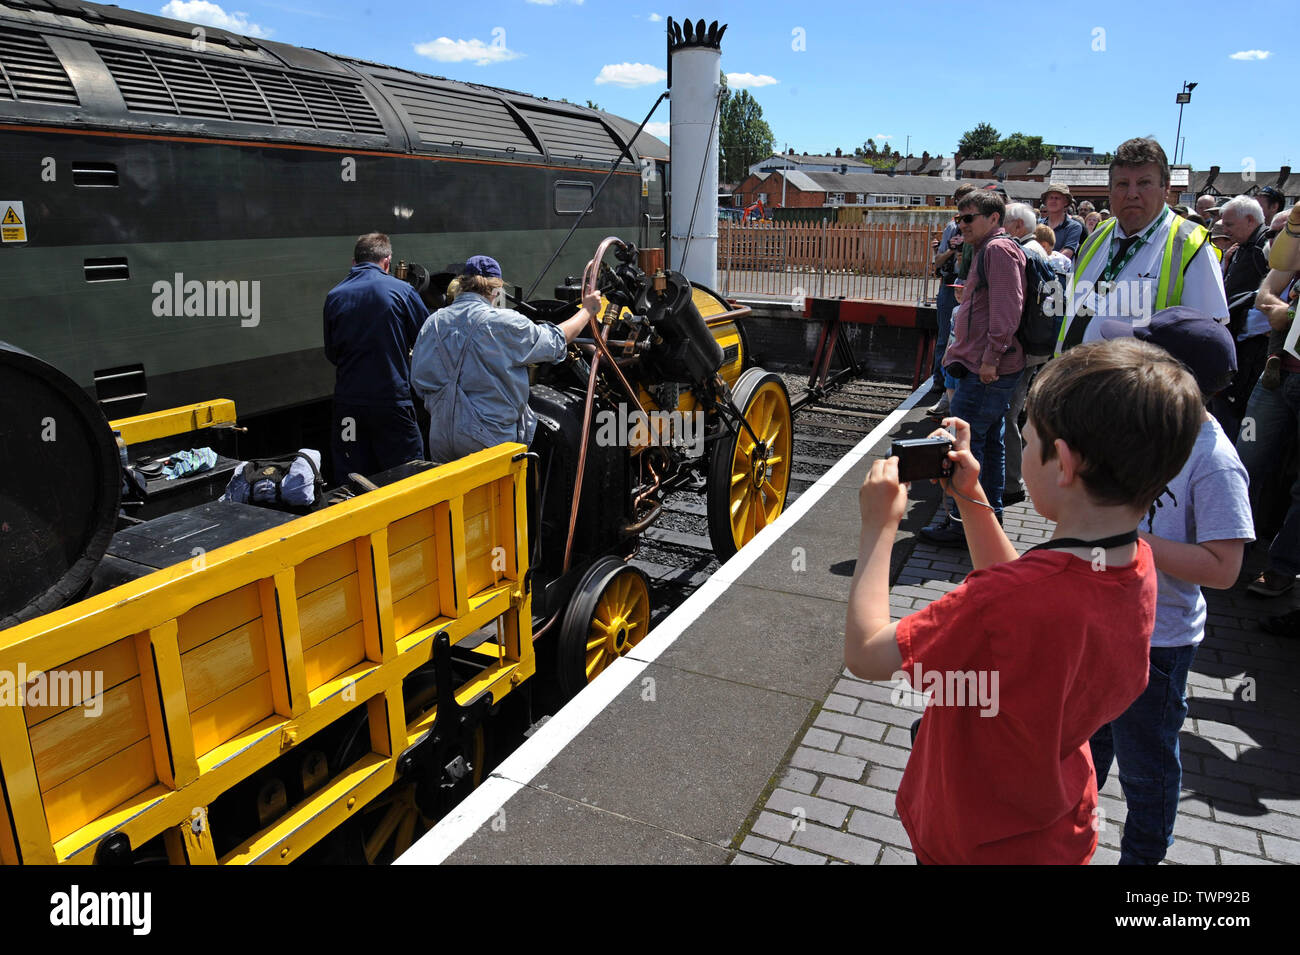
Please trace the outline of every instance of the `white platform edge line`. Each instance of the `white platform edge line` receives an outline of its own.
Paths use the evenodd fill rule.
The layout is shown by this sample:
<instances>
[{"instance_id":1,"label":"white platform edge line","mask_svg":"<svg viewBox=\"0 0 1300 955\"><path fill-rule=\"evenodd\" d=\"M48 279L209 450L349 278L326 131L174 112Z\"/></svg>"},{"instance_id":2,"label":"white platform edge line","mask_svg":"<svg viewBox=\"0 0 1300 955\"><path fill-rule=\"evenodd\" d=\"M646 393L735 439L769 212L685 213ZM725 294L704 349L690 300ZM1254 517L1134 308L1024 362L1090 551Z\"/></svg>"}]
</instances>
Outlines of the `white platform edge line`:
<instances>
[{"instance_id":1,"label":"white platform edge line","mask_svg":"<svg viewBox=\"0 0 1300 955\"><path fill-rule=\"evenodd\" d=\"M793 505L720 568L625 657L620 658L518 748L493 774L394 863L402 865L434 865L442 863L545 767L651 663L655 661L728 587L847 473L931 390L928 379L797 499Z\"/></svg>"}]
</instances>

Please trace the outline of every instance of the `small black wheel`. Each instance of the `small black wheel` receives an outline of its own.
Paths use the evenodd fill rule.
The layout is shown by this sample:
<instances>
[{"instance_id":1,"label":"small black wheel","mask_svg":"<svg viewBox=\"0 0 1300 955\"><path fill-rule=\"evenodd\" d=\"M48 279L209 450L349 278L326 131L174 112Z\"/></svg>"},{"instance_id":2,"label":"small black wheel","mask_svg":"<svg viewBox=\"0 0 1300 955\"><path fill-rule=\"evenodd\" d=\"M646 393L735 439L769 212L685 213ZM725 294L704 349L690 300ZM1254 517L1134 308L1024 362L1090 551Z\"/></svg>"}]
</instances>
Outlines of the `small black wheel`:
<instances>
[{"instance_id":1,"label":"small black wheel","mask_svg":"<svg viewBox=\"0 0 1300 955\"><path fill-rule=\"evenodd\" d=\"M760 368L752 368L742 374L733 392L735 405L742 413L751 428L739 427L736 433L726 435L715 442L710 461L707 494L707 511L711 544L719 561L725 562L761 530L775 521L783 511L790 480L792 457L792 414L787 390L781 377Z\"/></svg>"},{"instance_id":2,"label":"small black wheel","mask_svg":"<svg viewBox=\"0 0 1300 955\"><path fill-rule=\"evenodd\" d=\"M562 692L568 697L575 695L619 657L624 655L645 637L650 628L651 609L648 580L641 570L614 557L604 557L593 565L578 585L565 613L557 639L557 674Z\"/></svg>"}]
</instances>

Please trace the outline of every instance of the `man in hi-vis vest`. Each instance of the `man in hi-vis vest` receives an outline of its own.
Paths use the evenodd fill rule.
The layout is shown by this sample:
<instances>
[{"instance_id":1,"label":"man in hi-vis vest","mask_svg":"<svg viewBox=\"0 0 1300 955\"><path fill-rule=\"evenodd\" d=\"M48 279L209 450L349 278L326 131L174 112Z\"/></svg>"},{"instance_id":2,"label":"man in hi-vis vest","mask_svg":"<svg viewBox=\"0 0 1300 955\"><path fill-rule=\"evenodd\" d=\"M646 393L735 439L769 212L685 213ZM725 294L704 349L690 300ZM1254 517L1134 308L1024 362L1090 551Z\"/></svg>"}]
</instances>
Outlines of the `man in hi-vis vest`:
<instances>
[{"instance_id":1,"label":"man in hi-vis vest","mask_svg":"<svg viewBox=\"0 0 1300 955\"><path fill-rule=\"evenodd\" d=\"M1154 139L1134 138L1119 145L1109 171L1110 207L1115 216L1101 223L1080 248L1065 301L1066 315L1058 341L1057 354L1079 343L1099 340L1101 319L1125 319L1138 324L1148 321L1155 312L1178 305L1188 306L1225 324L1228 320L1228 307L1218 258L1204 228L1174 213L1165 203L1171 179L1166 154Z\"/></svg>"}]
</instances>

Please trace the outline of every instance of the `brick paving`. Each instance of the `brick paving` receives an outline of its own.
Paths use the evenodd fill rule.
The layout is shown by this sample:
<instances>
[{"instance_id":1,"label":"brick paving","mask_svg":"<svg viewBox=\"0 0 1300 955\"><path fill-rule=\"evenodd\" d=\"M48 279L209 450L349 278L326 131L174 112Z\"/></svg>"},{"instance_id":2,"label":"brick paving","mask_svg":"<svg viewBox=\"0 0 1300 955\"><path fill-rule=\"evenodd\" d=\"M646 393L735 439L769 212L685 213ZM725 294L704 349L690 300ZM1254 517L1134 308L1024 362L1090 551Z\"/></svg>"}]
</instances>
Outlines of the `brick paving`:
<instances>
[{"instance_id":1,"label":"brick paving","mask_svg":"<svg viewBox=\"0 0 1300 955\"><path fill-rule=\"evenodd\" d=\"M1257 619L1296 607L1300 595L1262 601L1244 590L1264 561L1261 552L1252 550L1239 586L1229 591L1206 591L1209 608L1207 635L1194 660L1188 682L1189 714L1180 737L1184 774L1180 811L1167 864L1300 864L1300 639L1276 638L1257 629ZM921 708L891 702L892 684L861 681L844 670L789 759L774 775L768 794L733 841L732 864L913 864L915 859L893 803L910 750L909 728ZM890 592L895 619L925 605L957 586L972 569L964 549L917 542ZM1092 864L1116 864L1126 808L1115 771L1101 792L1099 845ZM1026 503L1006 509L1007 534L1020 551L1048 538L1052 526Z\"/></svg>"}]
</instances>

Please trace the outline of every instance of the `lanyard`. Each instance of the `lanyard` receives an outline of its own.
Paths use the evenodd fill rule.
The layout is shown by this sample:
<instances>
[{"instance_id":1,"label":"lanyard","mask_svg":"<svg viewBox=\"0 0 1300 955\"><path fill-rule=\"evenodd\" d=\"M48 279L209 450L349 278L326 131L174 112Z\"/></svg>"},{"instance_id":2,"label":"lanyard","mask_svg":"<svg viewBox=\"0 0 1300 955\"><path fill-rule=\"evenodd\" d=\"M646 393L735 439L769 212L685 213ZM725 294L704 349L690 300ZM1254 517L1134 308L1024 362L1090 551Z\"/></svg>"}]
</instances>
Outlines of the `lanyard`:
<instances>
[{"instance_id":1,"label":"lanyard","mask_svg":"<svg viewBox=\"0 0 1300 955\"><path fill-rule=\"evenodd\" d=\"M1128 532L1090 541L1086 541L1075 538L1065 538L1048 541L1030 548L1026 553L1039 550L1074 547L1096 548L1107 549L1133 543L1138 540L1138 531L1135 529Z\"/></svg>"},{"instance_id":2,"label":"lanyard","mask_svg":"<svg viewBox=\"0 0 1300 955\"><path fill-rule=\"evenodd\" d=\"M1135 241L1117 240L1112 236L1108 262L1099 279L1099 284L1103 282L1108 283L1114 280L1163 222L1167 213L1167 207ZM1119 253L1119 245L1127 245L1123 252Z\"/></svg>"}]
</instances>

